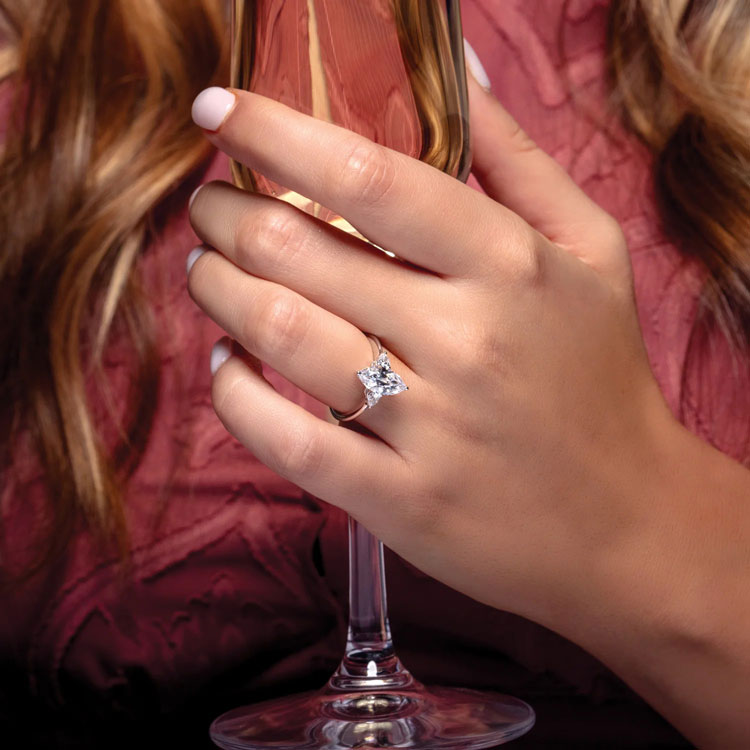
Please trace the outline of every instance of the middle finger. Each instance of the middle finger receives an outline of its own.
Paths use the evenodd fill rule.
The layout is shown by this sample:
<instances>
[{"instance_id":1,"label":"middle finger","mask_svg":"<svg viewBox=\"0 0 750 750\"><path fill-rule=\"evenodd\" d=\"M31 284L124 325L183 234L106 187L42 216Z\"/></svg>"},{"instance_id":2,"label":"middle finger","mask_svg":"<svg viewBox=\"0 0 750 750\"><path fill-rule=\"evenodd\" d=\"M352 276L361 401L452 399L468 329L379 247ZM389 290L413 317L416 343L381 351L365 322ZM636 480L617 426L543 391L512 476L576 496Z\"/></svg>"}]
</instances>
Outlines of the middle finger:
<instances>
[{"instance_id":1,"label":"middle finger","mask_svg":"<svg viewBox=\"0 0 750 750\"><path fill-rule=\"evenodd\" d=\"M256 276L284 285L364 331L372 331L395 347L400 358L417 371L432 358L428 332L423 324L458 312L457 289L447 281L425 270L386 256L382 251L275 198L246 192L227 183L215 182L202 187L192 200L190 214L194 229L204 242L218 250L236 265Z\"/></svg>"}]
</instances>

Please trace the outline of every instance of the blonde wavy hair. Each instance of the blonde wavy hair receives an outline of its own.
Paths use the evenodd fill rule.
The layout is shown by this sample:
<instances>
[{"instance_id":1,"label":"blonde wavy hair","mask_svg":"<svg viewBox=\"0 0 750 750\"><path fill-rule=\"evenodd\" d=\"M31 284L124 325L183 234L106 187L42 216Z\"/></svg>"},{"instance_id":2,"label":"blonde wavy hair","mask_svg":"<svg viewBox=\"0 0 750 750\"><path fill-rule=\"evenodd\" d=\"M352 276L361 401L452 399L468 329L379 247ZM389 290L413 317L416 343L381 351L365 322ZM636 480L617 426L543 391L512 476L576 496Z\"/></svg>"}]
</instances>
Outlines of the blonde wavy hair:
<instances>
[{"instance_id":1,"label":"blonde wavy hair","mask_svg":"<svg viewBox=\"0 0 750 750\"><path fill-rule=\"evenodd\" d=\"M611 10L609 29L609 55L614 95L622 107L627 122L656 155L655 176L665 223L685 252L698 256L709 273L702 300L702 323L718 323L735 347L745 350L750 336L750 4L745 0L614 0Z\"/></svg>"},{"instance_id":2,"label":"blonde wavy hair","mask_svg":"<svg viewBox=\"0 0 750 750\"><path fill-rule=\"evenodd\" d=\"M0 62L0 77L9 79L5 98L12 98L0 169L0 321L1 370L0 447L6 471L10 469L17 437L28 434L49 486L49 516L40 531L38 553L25 575L45 567L64 551L78 521L82 518L100 539L115 543L121 553L128 551L121 489L143 455L157 401L159 372L148 302L141 288L136 268L139 255L167 211L184 208L186 197L170 206L170 198L211 154L207 143L190 119L191 100L206 86L224 79L225 17L219 0L0 0L4 46ZM101 356L113 336L128 338L134 354L128 402L115 406L108 397ZM93 383L103 417L95 422L87 390Z\"/></svg>"},{"instance_id":3,"label":"blonde wavy hair","mask_svg":"<svg viewBox=\"0 0 750 750\"><path fill-rule=\"evenodd\" d=\"M0 167L0 321L0 394L0 443L6 472L11 470L18 438L28 434L49 486L49 515L39 538L39 554L25 572L27 576L44 568L64 551L80 519L125 556L128 548L123 508L123 486L142 456L157 403L158 363L147 305L138 277L137 261L162 216L184 207L188 184L209 155L205 140L190 121L190 102L203 87L227 80L226 33L223 0L0 0L2 46L0 71L11 101ZM656 175L668 224L690 239L684 246L700 257L710 274L703 300L712 317L746 343L750 334L750 48L746 0L613 0L610 13L609 44L613 90L631 127L656 153ZM114 335L128 338L134 355L129 403L95 420L86 385L94 378L105 403L107 391L101 357Z\"/></svg>"}]
</instances>

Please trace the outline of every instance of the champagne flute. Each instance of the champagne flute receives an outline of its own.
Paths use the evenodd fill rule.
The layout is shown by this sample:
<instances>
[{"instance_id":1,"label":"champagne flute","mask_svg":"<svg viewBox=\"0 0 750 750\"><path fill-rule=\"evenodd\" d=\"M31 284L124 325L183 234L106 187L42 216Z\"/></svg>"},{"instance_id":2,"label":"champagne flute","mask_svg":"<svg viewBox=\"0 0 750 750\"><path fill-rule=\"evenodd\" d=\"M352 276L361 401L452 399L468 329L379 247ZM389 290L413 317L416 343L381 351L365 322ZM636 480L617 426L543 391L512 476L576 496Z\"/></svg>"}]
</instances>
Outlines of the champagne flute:
<instances>
[{"instance_id":1,"label":"champagne flute","mask_svg":"<svg viewBox=\"0 0 750 750\"><path fill-rule=\"evenodd\" d=\"M467 96L459 0L232 0L232 86L271 97L302 112L343 126L386 146L426 162L463 181L470 170ZM341 664L322 690L235 709L214 720L210 737L220 747L235 750L254 748L342 750L346 748L415 748L453 750L494 747L526 733L534 724L534 711L524 702L508 696L459 688L425 687L405 669L394 651L387 614L382 544L354 519L349 518L350 610L348 637ZM232 176L240 187L272 195L367 241L345 218L235 162ZM377 248L394 259L392 250Z\"/></svg>"}]
</instances>

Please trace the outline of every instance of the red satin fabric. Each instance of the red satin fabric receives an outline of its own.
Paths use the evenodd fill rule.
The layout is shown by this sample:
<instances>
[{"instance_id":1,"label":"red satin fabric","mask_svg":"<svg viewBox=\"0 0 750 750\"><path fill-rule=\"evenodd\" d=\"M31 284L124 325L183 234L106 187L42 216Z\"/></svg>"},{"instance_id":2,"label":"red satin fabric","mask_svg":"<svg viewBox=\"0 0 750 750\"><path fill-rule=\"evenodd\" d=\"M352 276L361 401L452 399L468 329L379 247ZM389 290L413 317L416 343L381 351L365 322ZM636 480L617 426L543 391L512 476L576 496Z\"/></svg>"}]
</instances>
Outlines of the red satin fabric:
<instances>
[{"instance_id":1,"label":"red satin fabric","mask_svg":"<svg viewBox=\"0 0 750 750\"><path fill-rule=\"evenodd\" d=\"M131 736L148 745L144 721L165 729L159 741L206 748L206 721L238 701L321 683L338 662L345 637L346 557L345 517L271 472L224 432L210 405L208 355L221 331L198 310L186 294L184 261L195 242L184 208L175 213L142 260L160 328L163 377L156 423L145 458L127 490L127 514L132 534L133 568L127 580L118 579L116 566L95 548L87 532L78 533L65 560L46 576L0 602L0 713L5 726L32 732L30 746L102 747ZM673 411L691 430L735 458L746 461L750 410L746 379L733 378L728 350L720 337L690 336L702 274L663 234L656 210L648 154L627 134L612 137L596 125L596 114L603 112L606 0L464 0L465 33L487 68L496 94L533 138L560 162L587 193L621 222L627 236L635 272L638 310L653 370ZM518 747L679 747L684 741L604 667L573 644L536 625L470 601L388 555L391 616L397 647L405 663L424 680L490 687L526 697L538 708L539 726ZM2 484L2 520L7 533L3 560L12 565L23 561L43 504L42 486L33 462L21 461ZM128 378L126 351L113 346L107 365L115 393L124 392ZM268 378L287 396L322 416L323 406L267 369ZM229 178L226 160L219 155L206 178Z\"/></svg>"}]
</instances>

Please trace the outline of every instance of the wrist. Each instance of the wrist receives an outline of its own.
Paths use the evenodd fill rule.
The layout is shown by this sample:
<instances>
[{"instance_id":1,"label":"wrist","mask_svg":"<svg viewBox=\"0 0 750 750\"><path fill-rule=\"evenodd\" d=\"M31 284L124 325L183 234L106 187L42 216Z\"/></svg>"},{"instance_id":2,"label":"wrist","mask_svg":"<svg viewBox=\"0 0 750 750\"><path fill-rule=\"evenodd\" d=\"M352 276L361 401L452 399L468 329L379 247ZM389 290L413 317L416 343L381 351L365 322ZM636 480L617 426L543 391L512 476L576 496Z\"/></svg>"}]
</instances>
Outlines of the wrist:
<instances>
[{"instance_id":1,"label":"wrist","mask_svg":"<svg viewBox=\"0 0 750 750\"><path fill-rule=\"evenodd\" d=\"M711 470L706 464L710 457L703 450L703 444L675 420L660 426L638 460L630 462L629 470L611 483L612 493L605 501L615 503L627 510L616 533L592 551L588 566L591 573L580 593L585 599L585 609L591 616L584 621L576 620L569 625L579 643L591 651L609 657L609 635L616 635L619 640L629 633L635 642L668 640L692 637L687 630L694 627L697 639L705 627L697 622L701 603L699 592L707 586L707 571L703 569L705 561L694 555L700 544L699 505L706 501L695 497L696 489L693 474Z\"/></svg>"},{"instance_id":2,"label":"wrist","mask_svg":"<svg viewBox=\"0 0 750 750\"><path fill-rule=\"evenodd\" d=\"M658 438L627 480L618 485L631 510L626 530L610 545L602 545L591 564L591 574L579 591L578 614L565 622L563 633L602 661L698 745L714 745L718 735L705 733L724 713L728 730L747 697L748 688L727 695L726 680L746 685L750 667L750 650L750 610L747 583L750 566L750 530L747 507L750 476L746 469L673 421L660 425ZM726 747L735 745L728 734Z\"/></svg>"}]
</instances>

